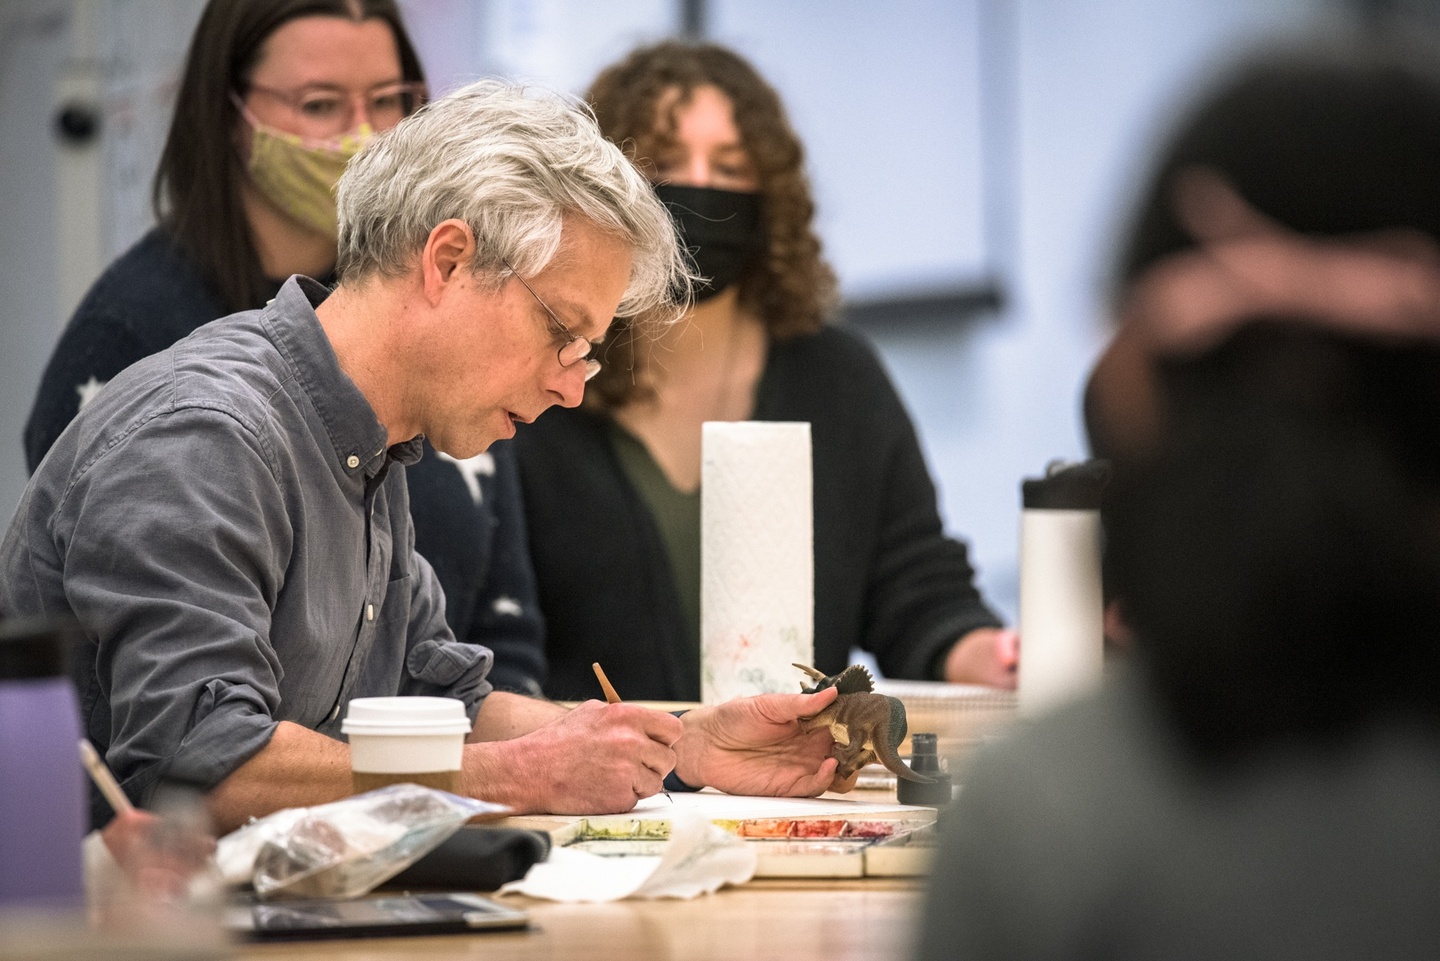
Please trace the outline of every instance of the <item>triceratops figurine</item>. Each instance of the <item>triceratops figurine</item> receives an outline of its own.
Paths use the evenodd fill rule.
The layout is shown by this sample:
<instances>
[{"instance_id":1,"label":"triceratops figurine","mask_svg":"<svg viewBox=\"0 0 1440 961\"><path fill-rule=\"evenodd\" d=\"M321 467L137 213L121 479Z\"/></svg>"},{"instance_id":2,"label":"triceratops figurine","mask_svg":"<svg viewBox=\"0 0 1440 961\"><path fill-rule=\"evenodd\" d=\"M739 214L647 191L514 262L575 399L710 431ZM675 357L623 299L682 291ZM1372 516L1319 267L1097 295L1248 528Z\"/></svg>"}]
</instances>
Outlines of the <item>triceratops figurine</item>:
<instances>
[{"instance_id":1,"label":"triceratops figurine","mask_svg":"<svg viewBox=\"0 0 1440 961\"><path fill-rule=\"evenodd\" d=\"M900 778L929 784L933 779L915 773L898 757L897 748L907 735L907 722L904 706L898 699L875 693L872 679L865 667L854 664L835 676L827 676L812 667L798 664L793 665L817 682L812 687L800 686L804 693L813 693L834 686L841 692L834 702L818 714L801 722L806 731L827 726L836 745L833 752L838 762L837 777L847 778L876 759Z\"/></svg>"}]
</instances>

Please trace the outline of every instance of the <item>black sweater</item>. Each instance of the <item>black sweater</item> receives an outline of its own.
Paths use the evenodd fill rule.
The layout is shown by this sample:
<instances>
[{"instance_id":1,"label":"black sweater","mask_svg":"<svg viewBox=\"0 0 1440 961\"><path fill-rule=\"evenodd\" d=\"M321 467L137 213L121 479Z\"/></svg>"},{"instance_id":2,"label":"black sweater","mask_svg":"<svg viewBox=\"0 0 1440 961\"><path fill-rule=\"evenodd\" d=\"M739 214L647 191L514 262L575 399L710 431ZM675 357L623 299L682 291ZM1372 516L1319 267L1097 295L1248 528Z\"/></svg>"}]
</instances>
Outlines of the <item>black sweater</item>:
<instances>
[{"instance_id":1,"label":"black sweater","mask_svg":"<svg viewBox=\"0 0 1440 961\"><path fill-rule=\"evenodd\" d=\"M433 566L447 598L446 618L458 639L490 647L496 654L490 680L499 689L537 692L546 672L540 626L513 449L503 441L468 467L476 486L472 490L464 472L433 453L406 470L417 549ZM204 324L227 313L217 293L206 282L195 265L156 228L112 264L93 285L68 323L44 372L24 434L27 465L32 473L79 409L85 386L103 384L134 362L166 348Z\"/></svg>"},{"instance_id":2,"label":"black sweater","mask_svg":"<svg viewBox=\"0 0 1440 961\"><path fill-rule=\"evenodd\" d=\"M886 676L929 679L936 657L970 629L1001 624L978 594L964 545L943 534L934 491L908 414L872 351L856 334L828 327L818 334L771 343L756 400L755 420L811 422L814 467L815 609L815 666L830 674L845 666L852 645L872 651ZM591 662L600 661L617 690L627 699L696 700L699 696L699 653L685 637L680 606L661 535L641 495L631 485L607 440L602 416L585 409L555 409L521 430L516 440L541 607L547 624L548 695L565 699L597 696Z\"/></svg>"}]
</instances>

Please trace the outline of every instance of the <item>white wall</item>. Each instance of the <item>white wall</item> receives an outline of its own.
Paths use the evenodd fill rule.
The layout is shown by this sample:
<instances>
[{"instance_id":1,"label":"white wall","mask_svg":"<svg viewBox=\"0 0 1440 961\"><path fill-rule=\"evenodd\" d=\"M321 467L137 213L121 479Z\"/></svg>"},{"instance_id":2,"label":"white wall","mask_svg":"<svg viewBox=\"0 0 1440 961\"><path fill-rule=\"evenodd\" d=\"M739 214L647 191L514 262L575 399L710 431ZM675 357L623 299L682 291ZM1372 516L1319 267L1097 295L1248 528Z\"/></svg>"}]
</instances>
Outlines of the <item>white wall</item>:
<instances>
[{"instance_id":1,"label":"white wall","mask_svg":"<svg viewBox=\"0 0 1440 961\"><path fill-rule=\"evenodd\" d=\"M0 5L0 453L0 520L8 521L27 480L21 436L41 372L66 319L99 270L135 241L151 224L149 187L172 110L173 86L203 0L5 0ZM100 111L100 137L80 150L62 143L55 133L55 116L61 101L78 92L97 95Z\"/></svg>"},{"instance_id":2,"label":"white wall","mask_svg":"<svg viewBox=\"0 0 1440 961\"><path fill-rule=\"evenodd\" d=\"M20 497L26 477L20 437L41 368L48 355L57 327L57 235L54 212L55 185L52 138L49 127L54 89L69 40L69 0L15 0L0 6L0 153L0 519L8 519Z\"/></svg>"},{"instance_id":3,"label":"white wall","mask_svg":"<svg viewBox=\"0 0 1440 961\"><path fill-rule=\"evenodd\" d=\"M993 266L986 244L983 203L985 132L982 128L981 78L984 60L981 6L1007 6L995 0L802 0L711 0L706 35L746 56L778 91L804 145L817 210L816 225L846 297L871 299L949 289L988 280Z\"/></svg>"},{"instance_id":4,"label":"white wall","mask_svg":"<svg viewBox=\"0 0 1440 961\"><path fill-rule=\"evenodd\" d=\"M1086 453L1078 401L1088 370L1105 337L1103 292L1115 237L1155 136L1174 114L1177 97L1191 91L1209 63L1278 28L1300 29L1325 3L1313 0L1010 0L1018 51L1014 145L1018 248L1006 314L970 333L916 336L902 332L878 340L918 423L943 497L942 508L950 527L969 539L985 591L1009 617L1017 613L1019 481L1038 474L1050 458L1078 459Z\"/></svg>"}]
</instances>

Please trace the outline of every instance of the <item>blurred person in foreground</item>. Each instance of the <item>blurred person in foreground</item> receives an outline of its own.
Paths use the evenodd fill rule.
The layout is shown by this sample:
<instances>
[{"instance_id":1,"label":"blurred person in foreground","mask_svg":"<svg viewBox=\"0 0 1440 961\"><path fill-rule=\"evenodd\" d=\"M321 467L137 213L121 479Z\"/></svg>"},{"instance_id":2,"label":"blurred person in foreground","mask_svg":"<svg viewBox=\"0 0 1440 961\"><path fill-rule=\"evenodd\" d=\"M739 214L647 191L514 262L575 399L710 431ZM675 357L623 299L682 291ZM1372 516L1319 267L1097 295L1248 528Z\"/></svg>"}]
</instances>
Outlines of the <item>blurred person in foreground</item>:
<instances>
[{"instance_id":1,"label":"blurred person in foreground","mask_svg":"<svg viewBox=\"0 0 1440 961\"><path fill-rule=\"evenodd\" d=\"M1440 385L1440 87L1433 58L1356 44L1269 54L1235 71L1195 109L1165 152L1123 255L1116 336L1094 372L1086 403L1094 446L1116 466L1105 519L1115 593L1136 657L1097 694L1013 731L1007 742L976 756L943 832L918 955L922 958L1397 958L1429 955L1440 941L1440 832Z\"/></svg>"},{"instance_id":2,"label":"blurred person in foreground","mask_svg":"<svg viewBox=\"0 0 1440 961\"><path fill-rule=\"evenodd\" d=\"M156 225L98 277L69 321L46 365L25 430L26 460L32 474L74 416L119 372L224 314L263 307L293 273L334 285L337 250L335 186L349 158L419 108L428 95L423 72L395 0L209 0L196 25L180 80L170 130L154 179ZM496 656L489 680L499 689L538 694L544 675L542 627L530 563L513 448L504 441L464 460L430 450L406 472L417 550L430 562L445 593L445 616L459 640L487 646Z\"/></svg>"},{"instance_id":3,"label":"blurred person in foreground","mask_svg":"<svg viewBox=\"0 0 1440 961\"><path fill-rule=\"evenodd\" d=\"M355 696L434 695L461 699L473 724L461 771L464 792L523 811L619 813L660 790L665 776L744 794L819 794L835 777L829 733L802 731L798 719L830 704L835 694L756 696L675 716L627 704L588 702L572 709L492 689L489 649L457 641L443 617L444 600L430 565L414 551L405 473L427 441L458 458L471 457L554 405L577 406L613 317L650 313L689 287L669 216L645 182L583 108L558 97L497 82L480 82L431 103L361 150L347 167L338 188L338 284L333 291L308 277L292 276L265 308L223 317L121 372L61 435L32 478L0 547L0 616L72 616L86 631L74 672L85 731L133 800L144 807L164 780L196 786L221 832L280 808L317 804L350 794L350 751L338 737L346 705Z\"/></svg>"},{"instance_id":4,"label":"blurred person in foreground","mask_svg":"<svg viewBox=\"0 0 1440 961\"><path fill-rule=\"evenodd\" d=\"M621 320L602 352L605 363L581 406L527 428L516 440L540 603L546 621L547 694L568 699L593 689L589 664L598 658L627 697L689 701L700 697L700 538L701 424L706 421L803 421L811 424L814 473L814 664L830 675L844 668L854 646L869 651L887 676L1014 686L1018 642L980 596L964 544L944 534L933 486L910 418L875 353L857 333L831 324L836 285L812 226L814 207L804 169L804 152L774 89L743 58L720 46L669 41L638 49L600 73L587 94L604 134L628 152L668 206L704 280L686 317L651 339L643 326Z\"/></svg>"}]
</instances>

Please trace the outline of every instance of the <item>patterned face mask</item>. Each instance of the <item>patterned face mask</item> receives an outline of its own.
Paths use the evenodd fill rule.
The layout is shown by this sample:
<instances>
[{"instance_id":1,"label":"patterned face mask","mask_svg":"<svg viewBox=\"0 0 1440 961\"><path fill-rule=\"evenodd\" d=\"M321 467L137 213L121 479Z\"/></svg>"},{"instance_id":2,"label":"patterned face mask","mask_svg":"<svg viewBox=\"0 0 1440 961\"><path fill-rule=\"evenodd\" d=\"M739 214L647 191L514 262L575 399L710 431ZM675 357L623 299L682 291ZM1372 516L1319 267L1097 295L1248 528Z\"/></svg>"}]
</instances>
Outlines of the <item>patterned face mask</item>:
<instances>
[{"instance_id":1,"label":"patterned face mask","mask_svg":"<svg viewBox=\"0 0 1440 961\"><path fill-rule=\"evenodd\" d=\"M236 102L251 131L248 172L253 183L276 207L301 224L333 240L337 239L338 229L334 191L348 161L374 138L375 132L368 122L361 123L353 132L323 141L310 140L261 123L236 98Z\"/></svg>"}]
</instances>

